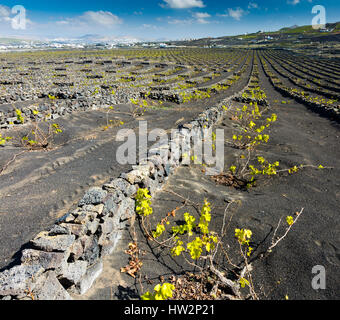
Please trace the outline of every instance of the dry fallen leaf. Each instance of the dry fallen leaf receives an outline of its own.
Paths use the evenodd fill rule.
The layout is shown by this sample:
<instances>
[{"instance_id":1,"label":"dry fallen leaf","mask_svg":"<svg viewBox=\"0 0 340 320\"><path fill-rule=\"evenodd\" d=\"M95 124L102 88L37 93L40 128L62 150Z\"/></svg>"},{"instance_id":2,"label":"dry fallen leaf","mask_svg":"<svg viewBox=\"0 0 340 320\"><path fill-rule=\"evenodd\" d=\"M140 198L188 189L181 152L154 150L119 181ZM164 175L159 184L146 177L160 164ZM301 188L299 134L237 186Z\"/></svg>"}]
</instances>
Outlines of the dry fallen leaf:
<instances>
[{"instance_id":1,"label":"dry fallen leaf","mask_svg":"<svg viewBox=\"0 0 340 320\"><path fill-rule=\"evenodd\" d=\"M143 264L139 259L138 257L139 253L139 251L136 243L129 243L129 249L124 252L129 255L130 255L129 262L129 264L125 267L120 269L121 273L126 273L133 277L134 278L136 278L136 274L141 268Z\"/></svg>"}]
</instances>

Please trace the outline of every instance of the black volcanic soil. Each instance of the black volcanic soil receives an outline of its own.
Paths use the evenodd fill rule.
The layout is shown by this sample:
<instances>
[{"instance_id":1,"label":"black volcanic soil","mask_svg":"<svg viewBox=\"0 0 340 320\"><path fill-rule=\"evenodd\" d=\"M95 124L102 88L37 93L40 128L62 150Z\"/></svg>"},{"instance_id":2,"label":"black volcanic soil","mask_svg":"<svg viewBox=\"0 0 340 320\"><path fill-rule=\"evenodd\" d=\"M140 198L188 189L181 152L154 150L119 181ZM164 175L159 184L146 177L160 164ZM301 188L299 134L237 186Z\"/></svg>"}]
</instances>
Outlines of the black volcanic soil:
<instances>
[{"instance_id":1,"label":"black volcanic soil","mask_svg":"<svg viewBox=\"0 0 340 320\"><path fill-rule=\"evenodd\" d=\"M143 120L148 121L148 129L160 128L167 130L176 128L178 124L190 121L207 108L212 106L223 99L240 91L247 84L251 70L250 65L242 78L225 92L216 95L211 98L182 105L165 103L166 108L148 109L143 117L135 118L128 114L133 108L128 105L116 105L114 111L109 113L109 120L121 120L125 124L103 131L103 126L107 125L107 110L103 109L77 113L60 118L55 121L63 129L63 133L55 139L55 148L49 151L27 152L18 156L0 176L0 268L7 268L9 264L14 263L21 255L15 253L38 233L53 224L56 219L64 214L79 202L85 192L89 187L102 185L112 177L118 177L120 173L129 171L131 166L118 164L116 160L116 151L122 142L115 142L116 134L119 129L133 129L138 136L138 121ZM22 148L14 148L10 146L1 149L0 168L7 164L14 156L22 152ZM6 132L6 136L22 136L31 130L26 127Z\"/></svg>"},{"instance_id":2,"label":"black volcanic soil","mask_svg":"<svg viewBox=\"0 0 340 320\"><path fill-rule=\"evenodd\" d=\"M340 184L340 125L311 111L301 104L284 97L273 89L260 67L260 86L266 93L271 106L269 113L276 112L278 120L271 129L269 144L258 149L259 154L271 161L279 161L282 169L302 164L330 166L334 168L321 170L306 168L292 175L280 175L259 182L258 186L248 191L244 191L216 184L214 180L204 174L201 166L180 167L153 200L154 215L151 220L155 223L172 210L182 205L183 198L192 201L178 211L176 220L180 220L183 212L199 215L200 206L205 198L211 202L213 219L210 229L220 231L224 212L229 200L240 200L239 205L233 204L227 212L227 220L231 219L227 234L224 240L231 257L236 264L240 261L234 234L234 228L249 228L253 233L251 246L255 249L251 261L254 267L253 278L258 293L262 299L284 299L287 294L290 299L338 299L340 254L339 230ZM101 185L110 178L130 169L129 166L121 166L115 160L115 152L120 143L114 140L120 126L103 132L102 128L106 123L106 111L102 109L71 114L56 121L65 129L56 141L56 148L47 152L39 151L22 154L0 176L0 268L5 268L16 261L19 249L39 232L49 227L57 218L76 205L88 187ZM104 271L91 290L85 295L76 299L134 299L160 282L162 277L167 281L173 274L180 275L193 269L182 260L173 259L167 251L147 241L142 236L139 223L135 221L134 228L127 229L115 252L104 260ZM199 103L195 102L182 106L170 106L166 109L151 109L141 118L135 119L125 113L130 109L127 105L115 106L115 112L109 116L124 121L124 128L138 129L138 120L148 120L149 129L158 128L169 129L192 119L206 108L212 106L225 97L241 90L248 81L249 69L238 83L225 93ZM295 213L303 208L304 212L287 237L265 258L261 258L261 254L266 251L279 220ZM119 271L129 262L124 251L136 236L138 240L143 267L135 279ZM311 288L312 268L320 264L326 268L326 289L317 291ZM6 147L1 150L0 168L20 150ZM216 127L225 129L225 137L232 137L232 123L227 117ZM235 150L225 147L226 169L233 163ZM228 264L220 257L221 268L230 271ZM8 134L23 134L25 127ZM180 197L166 191L175 191Z\"/></svg>"},{"instance_id":3,"label":"black volcanic soil","mask_svg":"<svg viewBox=\"0 0 340 320\"><path fill-rule=\"evenodd\" d=\"M227 214L227 222L232 217L225 240L230 247L228 251L234 262L239 262L238 245L234 237L234 228L247 228L253 230L252 244L255 249L251 259L254 269L253 278L257 291L262 299L274 299L283 300L287 294L289 299L338 299L340 268L339 214L340 202L340 136L339 125L310 111L304 106L282 96L273 89L260 69L260 84L267 94L271 107L269 113L274 112L278 115L278 120L271 129L269 145L259 148L259 153L271 161L279 161L282 169L301 164L307 164L329 166L334 168L322 170L307 168L292 175L280 175L266 180L247 192L217 184L203 173L201 166L180 167L167 183L164 189L176 192L180 197L164 190L158 193L153 200L154 216L152 220L154 224L169 212L182 205L183 198L188 199L194 203L201 204L206 197L212 205L213 219L211 230L220 231L224 210L227 205L226 201L241 200L241 205L232 204ZM123 252L133 239L133 232L127 233L119 245L118 254L107 258L105 262L105 271L97 281L95 286L84 296L75 298L84 299L134 299L159 283L162 276L166 282L174 274L178 275L193 269L180 260L173 260L166 249L161 249L154 243L147 242L142 236L136 223L139 247L147 253L140 256L143 264L140 274L134 279L119 271L128 263L128 256ZM294 214L303 208L304 212L285 239L265 258L261 258L261 254L267 250L276 227L280 219ZM326 289L317 291L312 288L311 283L313 277L312 268L318 264L326 268ZM189 212L197 216L200 210L189 203L178 212L175 220L181 220L182 213ZM231 121L227 118L217 127L225 129L226 137L231 134ZM226 168L231 165L234 151L229 148L225 148ZM222 258L221 262L228 271L228 266ZM280 104L283 99L288 104Z\"/></svg>"}]
</instances>

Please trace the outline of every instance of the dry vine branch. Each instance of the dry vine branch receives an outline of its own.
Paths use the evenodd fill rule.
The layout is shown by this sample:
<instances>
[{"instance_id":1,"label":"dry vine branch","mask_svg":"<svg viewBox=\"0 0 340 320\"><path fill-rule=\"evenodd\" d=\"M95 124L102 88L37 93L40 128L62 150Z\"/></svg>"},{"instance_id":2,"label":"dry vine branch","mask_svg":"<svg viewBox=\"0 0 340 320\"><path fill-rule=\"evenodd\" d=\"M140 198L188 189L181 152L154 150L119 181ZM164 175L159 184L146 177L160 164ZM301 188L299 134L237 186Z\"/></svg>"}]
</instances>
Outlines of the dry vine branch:
<instances>
[{"instance_id":1,"label":"dry vine branch","mask_svg":"<svg viewBox=\"0 0 340 320\"><path fill-rule=\"evenodd\" d=\"M237 285L231 280L224 277L222 273L214 267L214 265L212 257L210 255L210 263L209 268L218 278L221 283L226 287L231 290L236 297L240 298L241 296L238 285Z\"/></svg>"},{"instance_id":2,"label":"dry vine branch","mask_svg":"<svg viewBox=\"0 0 340 320\"><path fill-rule=\"evenodd\" d=\"M250 294L254 300L259 300L255 291L254 286L252 279L251 272L253 268L252 267L248 262L247 256L243 252L241 243L239 243L240 247L240 251L245 263L245 266L241 273L240 278L243 278L245 274L247 274L249 281Z\"/></svg>"},{"instance_id":3,"label":"dry vine branch","mask_svg":"<svg viewBox=\"0 0 340 320\"><path fill-rule=\"evenodd\" d=\"M172 194L184 200L183 201L183 202L188 203L189 203L195 207L196 209L200 207L200 205L190 200L188 199L190 198L185 198L172 190L170 190L164 189L164 191Z\"/></svg>"},{"instance_id":4,"label":"dry vine branch","mask_svg":"<svg viewBox=\"0 0 340 320\"><path fill-rule=\"evenodd\" d=\"M220 237L223 238L226 231L225 229L226 219L226 214L231 204L235 202L236 201L231 201L226 207L224 211L223 220L221 231ZM220 246L221 241L220 240L217 244L213 254L212 259L214 260L218 250L219 244ZM229 220L228 227L233 217L233 214L232 214Z\"/></svg>"},{"instance_id":5,"label":"dry vine branch","mask_svg":"<svg viewBox=\"0 0 340 320\"><path fill-rule=\"evenodd\" d=\"M290 224L283 236L275 240L276 233L279 227L280 223L282 219L282 217L280 220L277 227L276 228L271 242L271 246L268 248L267 252L271 252L273 248L277 246L279 242L280 242L286 237L288 233L291 229L293 226L297 221L302 213L303 213L304 209L303 207L298 214L297 212L297 217L291 225Z\"/></svg>"}]
</instances>

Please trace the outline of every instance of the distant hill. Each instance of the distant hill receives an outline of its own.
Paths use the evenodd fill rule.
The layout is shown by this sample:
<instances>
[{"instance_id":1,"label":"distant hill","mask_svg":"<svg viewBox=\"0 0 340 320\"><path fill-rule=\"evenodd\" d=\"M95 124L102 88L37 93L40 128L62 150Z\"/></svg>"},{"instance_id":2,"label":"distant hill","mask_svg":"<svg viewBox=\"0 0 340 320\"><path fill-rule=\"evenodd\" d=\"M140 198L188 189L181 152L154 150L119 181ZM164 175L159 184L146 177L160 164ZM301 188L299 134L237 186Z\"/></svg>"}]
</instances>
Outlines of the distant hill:
<instances>
[{"instance_id":1,"label":"distant hill","mask_svg":"<svg viewBox=\"0 0 340 320\"><path fill-rule=\"evenodd\" d=\"M24 45L30 43L35 43L40 42L36 40L26 39L14 38L0 37L0 45Z\"/></svg>"},{"instance_id":2,"label":"distant hill","mask_svg":"<svg viewBox=\"0 0 340 320\"><path fill-rule=\"evenodd\" d=\"M326 32L322 30L317 30L312 27L311 25L303 26L295 26L297 25L287 28L283 28L278 31L280 33L292 33L290 34L299 33L305 33L318 34L318 35L322 32ZM340 31L340 22L336 22L338 23L330 23L326 24L326 26L324 30L329 30L328 34L329 33L335 33Z\"/></svg>"},{"instance_id":3,"label":"distant hill","mask_svg":"<svg viewBox=\"0 0 340 320\"><path fill-rule=\"evenodd\" d=\"M292 29L294 29L300 26L296 25L293 25L293 26L280 29L279 31L287 30Z\"/></svg>"},{"instance_id":4,"label":"distant hill","mask_svg":"<svg viewBox=\"0 0 340 320\"><path fill-rule=\"evenodd\" d=\"M50 42L68 43L72 43L99 44L115 44L119 43L126 44L132 44L140 41L139 39L127 36L119 37L111 36L107 36L96 34L85 34L85 35L73 38L74 39L60 38L54 39L50 39Z\"/></svg>"},{"instance_id":5,"label":"distant hill","mask_svg":"<svg viewBox=\"0 0 340 320\"><path fill-rule=\"evenodd\" d=\"M328 41L340 41L340 22L327 24L326 25L325 29L319 30L315 30L311 25L301 26L294 25L294 26L283 28L277 31L265 32L260 31L253 33L243 35L219 37L217 38L205 38L193 40L181 41L175 41L167 42L170 44L192 46L210 46L215 47L233 45L267 44L287 41L292 43L293 42Z\"/></svg>"}]
</instances>

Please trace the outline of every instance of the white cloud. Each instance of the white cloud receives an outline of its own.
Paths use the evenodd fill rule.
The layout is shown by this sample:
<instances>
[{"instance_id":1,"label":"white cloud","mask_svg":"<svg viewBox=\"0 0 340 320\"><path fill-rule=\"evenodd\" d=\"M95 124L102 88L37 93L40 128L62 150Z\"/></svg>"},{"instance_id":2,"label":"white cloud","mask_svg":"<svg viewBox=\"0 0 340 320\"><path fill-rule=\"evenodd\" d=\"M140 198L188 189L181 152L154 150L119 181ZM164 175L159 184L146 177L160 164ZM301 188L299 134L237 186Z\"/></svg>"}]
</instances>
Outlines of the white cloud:
<instances>
[{"instance_id":1,"label":"white cloud","mask_svg":"<svg viewBox=\"0 0 340 320\"><path fill-rule=\"evenodd\" d=\"M55 22L59 25L66 25L70 24L70 21L64 20L59 21Z\"/></svg>"},{"instance_id":2,"label":"white cloud","mask_svg":"<svg viewBox=\"0 0 340 320\"><path fill-rule=\"evenodd\" d=\"M287 0L287 4L294 5L294 6L302 2L300 1L302 0ZM307 2L311 3L314 1L312 0L307 0Z\"/></svg>"},{"instance_id":3,"label":"white cloud","mask_svg":"<svg viewBox=\"0 0 340 320\"><path fill-rule=\"evenodd\" d=\"M6 6L2 5L0 5L0 18L4 17L8 17L10 14L10 8Z\"/></svg>"},{"instance_id":4,"label":"white cloud","mask_svg":"<svg viewBox=\"0 0 340 320\"><path fill-rule=\"evenodd\" d=\"M296 5L300 3L300 0L287 0L287 3L292 5Z\"/></svg>"},{"instance_id":5,"label":"white cloud","mask_svg":"<svg viewBox=\"0 0 340 320\"><path fill-rule=\"evenodd\" d=\"M151 29L158 30L158 27L154 25L148 24L144 24L143 23L142 28L147 29Z\"/></svg>"},{"instance_id":6,"label":"white cloud","mask_svg":"<svg viewBox=\"0 0 340 320\"><path fill-rule=\"evenodd\" d=\"M83 14L84 15L73 17L75 18L69 18L55 22L59 25L84 25L93 26L91 25L103 26L107 27L116 25L122 23L122 19L112 13L108 11L88 11Z\"/></svg>"},{"instance_id":7,"label":"white cloud","mask_svg":"<svg viewBox=\"0 0 340 320\"><path fill-rule=\"evenodd\" d=\"M195 12L197 13L192 13L192 18L182 19L178 19L170 17L167 17L169 25L170 24L174 24L181 25L179 24L185 25L194 24L192 23L207 24L211 22L206 19L208 19L212 16L210 14L201 12Z\"/></svg>"},{"instance_id":8,"label":"white cloud","mask_svg":"<svg viewBox=\"0 0 340 320\"><path fill-rule=\"evenodd\" d=\"M193 19L169 19L168 22L170 24L184 24L186 25L191 24L193 23Z\"/></svg>"},{"instance_id":9,"label":"white cloud","mask_svg":"<svg viewBox=\"0 0 340 320\"><path fill-rule=\"evenodd\" d=\"M108 11L96 11L98 12L92 11L88 11L83 14L82 18L90 23L94 23L106 26L110 26L122 23L122 20L117 16Z\"/></svg>"},{"instance_id":10,"label":"white cloud","mask_svg":"<svg viewBox=\"0 0 340 320\"><path fill-rule=\"evenodd\" d=\"M239 7L235 9L229 8L228 9L228 13L230 17L234 18L234 19L239 21L247 12L246 12L241 8Z\"/></svg>"},{"instance_id":11,"label":"white cloud","mask_svg":"<svg viewBox=\"0 0 340 320\"><path fill-rule=\"evenodd\" d=\"M193 16L199 24L208 24L209 22L210 21L205 20L211 17L211 15L207 13L203 13L197 12L199 13L194 13Z\"/></svg>"},{"instance_id":12,"label":"white cloud","mask_svg":"<svg viewBox=\"0 0 340 320\"><path fill-rule=\"evenodd\" d=\"M197 12L199 13L195 13L194 15L196 18L200 18L203 19L211 17L211 15L207 13L203 13Z\"/></svg>"},{"instance_id":13,"label":"white cloud","mask_svg":"<svg viewBox=\"0 0 340 320\"><path fill-rule=\"evenodd\" d=\"M248 9L257 9L259 7L257 3L253 2L249 2L248 7Z\"/></svg>"},{"instance_id":14,"label":"white cloud","mask_svg":"<svg viewBox=\"0 0 340 320\"><path fill-rule=\"evenodd\" d=\"M184 9L197 7L200 8L206 7L205 6L202 0L163 0L166 4L167 5L162 4L162 6L167 6L171 8L178 9Z\"/></svg>"}]
</instances>

